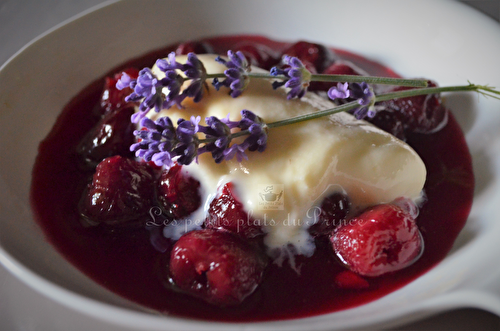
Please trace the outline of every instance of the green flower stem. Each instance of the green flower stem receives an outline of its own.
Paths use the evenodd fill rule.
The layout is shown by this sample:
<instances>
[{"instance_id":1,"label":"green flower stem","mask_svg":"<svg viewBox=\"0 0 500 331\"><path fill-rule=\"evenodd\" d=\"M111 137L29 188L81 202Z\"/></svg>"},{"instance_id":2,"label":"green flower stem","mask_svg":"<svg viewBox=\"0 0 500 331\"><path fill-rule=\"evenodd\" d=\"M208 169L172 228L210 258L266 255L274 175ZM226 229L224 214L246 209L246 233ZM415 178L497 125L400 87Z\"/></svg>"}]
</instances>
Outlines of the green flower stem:
<instances>
[{"instance_id":1,"label":"green flower stem","mask_svg":"<svg viewBox=\"0 0 500 331\"><path fill-rule=\"evenodd\" d=\"M364 82L374 84L397 85L401 86L418 87L427 87L427 80L421 79L405 79L384 77L366 76L342 75L315 74L314 74L311 77L311 81L326 82L357 82L359 83Z\"/></svg>"},{"instance_id":2,"label":"green flower stem","mask_svg":"<svg viewBox=\"0 0 500 331\"><path fill-rule=\"evenodd\" d=\"M311 81L329 82L363 82L375 84L380 84L404 86L415 87L427 87L427 81L422 79L406 79L382 77L370 76L339 75L313 74L311 77ZM273 76L268 73L249 73L246 75L250 78L271 79L289 79L282 75ZM226 76L222 73L217 74L207 74L207 79L219 78L223 78Z\"/></svg>"},{"instance_id":3,"label":"green flower stem","mask_svg":"<svg viewBox=\"0 0 500 331\"><path fill-rule=\"evenodd\" d=\"M409 97L421 95L432 94L443 92L468 91L478 91L479 86L474 85L466 85L443 87L437 87L416 89L408 90L397 92L387 93L376 96L376 102L389 100L393 99Z\"/></svg>"},{"instance_id":4,"label":"green flower stem","mask_svg":"<svg viewBox=\"0 0 500 331\"><path fill-rule=\"evenodd\" d=\"M465 85L442 87L423 88L387 93L375 96L375 102L421 95L433 94L443 92L457 92L472 91L495 98L500 100L500 92L488 86L469 84L470 85ZM353 101L337 107L298 116L287 119L266 124L267 129L274 128L298 123L350 110L357 108L360 106L357 101ZM249 134L249 130L244 130L231 134L231 138L235 138ZM201 139L199 143L209 143L215 141L215 139Z\"/></svg>"},{"instance_id":5,"label":"green flower stem","mask_svg":"<svg viewBox=\"0 0 500 331\"><path fill-rule=\"evenodd\" d=\"M383 94L375 97L375 102L385 101L388 100L407 97L445 92L474 91L482 94L491 96L500 100L500 91L495 90L492 88L485 86L470 84L468 85L441 87L425 88L409 90ZM360 107L356 100L340 106L316 112L302 115L279 121L274 122L267 124L267 128L273 128L293 124L326 116L345 111L348 111ZM231 136L236 137L249 133L246 130L241 132L237 132ZM486 94L484 91L488 92L493 94Z\"/></svg>"},{"instance_id":6,"label":"green flower stem","mask_svg":"<svg viewBox=\"0 0 500 331\"><path fill-rule=\"evenodd\" d=\"M331 115L333 114L351 110L356 108L360 106L357 101L353 101L337 107L311 113L298 116L283 120L274 122L267 124L267 128L273 128L293 124L318 118Z\"/></svg>"}]
</instances>

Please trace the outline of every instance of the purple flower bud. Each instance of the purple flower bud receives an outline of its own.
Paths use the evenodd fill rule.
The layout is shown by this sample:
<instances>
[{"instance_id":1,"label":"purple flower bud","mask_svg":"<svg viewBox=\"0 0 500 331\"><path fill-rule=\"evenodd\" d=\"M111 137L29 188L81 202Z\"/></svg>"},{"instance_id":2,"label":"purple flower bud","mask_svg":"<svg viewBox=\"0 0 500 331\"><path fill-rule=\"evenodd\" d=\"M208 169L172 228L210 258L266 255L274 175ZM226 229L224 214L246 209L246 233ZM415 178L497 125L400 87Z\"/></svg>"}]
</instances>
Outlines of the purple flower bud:
<instances>
[{"instance_id":1,"label":"purple flower bud","mask_svg":"<svg viewBox=\"0 0 500 331\"><path fill-rule=\"evenodd\" d=\"M246 154L245 153L245 148L240 145L236 144L234 144L226 150L224 152L224 159L226 160L230 160L236 156L238 162L242 162L244 160L242 159L248 160L248 158Z\"/></svg>"},{"instance_id":2,"label":"purple flower bud","mask_svg":"<svg viewBox=\"0 0 500 331\"><path fill-rule=\"evenodd\" d=\"M371 103L373 98L374 98L374 93L373 91L366 82L361 82L363 83L352 83L350 86L351 96L356 99L358 99L358 103L362 106L367 106Z\"/></svg>"},{"instance_id":3,"label":"purple flower bud","mask_svg":"<svg viewBox=\"0 0 500 331\"><path fill-rule=\"evenodd\" d=\"M267 127L262 119L249 110L242 110L242 121L230 121L229 116L221 120L214 116L205 118L206 126L200 125L201 118L193 116L189 120L179 119L175 128L169 117L162 117L155 121L145 117L141 120L142 130L135 130L134 134L140 141L131 145L130 150L140 157L147 161L152 161L159 166L170 167L176 162L183 165L189 164L201 154L209 151L217 164L235 157L240 162L247 157L244 150L256 151L264 151L267 143ZM243 143L230 145L232 138L231 129L238 128L242 130L248 130L249 134ZM205 135L204 146L200 147L200 141L197 135L199 131Z\"/></svg>"},{"instance_id":4,"label":"purple flower bud","mask_svg":"<svg viewBox=\"0 0 500 331\"><path fill-rule=\"evenodd\" d=\"M228 54L229 61L225 60L218 56L215 60L220 63L225 65L228 69L224 71L226 78L222 81L216 78L213 80L212 84L218 91L222 85L223 86L230 88L230 95L234 98L238 97L244 90L248 86L249 80L247 73L251 70L249 62L246 59L242 52L239 51L235 53L229 49Z\"/></svg>"},{"instance_id":5,"label":"purple flower bud","mask_svg":"<svg viewBox=\"0 0 500 331\"><path fill-rule=\"evenodd\" d=\"M136 80L131 78L127 73L123 72L116 84L116 88L119 90L122 90L129 87L133 89L135 87ZM135 86L131 86L132 85L133 85Z\"/></svg>"},{"instance_id":6,"label":"purple flower bud","mask_svg":"<svg viewBox=\"0 0 500 331\"><path fill-rule=\"evenodd\" d=\"M347 82L343 84L340 82L338 82L336 87L333 87L329 89L328 93L328 97L333 100L338 99L346 99L350 96L350 92L348 88L349 86Z\"/></svg>"},{"instance_id":7,"label":"purple flower bud","mask_svg":"<svg viewBox=\"0 0 500 331\"><path fill-rule=\"evenodd\" d=\"M204 147L206 151L211 153L216 163L220 163L224 158L224 152L228 147L231 140L231 131L228 125L214 116L206 117L205 121L207 125L206 127L202 127L200 131L204 132L207 139L215 139L215 141L211 143L206 144Z\"/></svg>"},{"instance_id":8,"label":"purple flower bud","mask_svg":"<svg viewBox=\"0 0 500 331\"><path fill-rule=\"evenodd\" d=\"M275 67L271 68L270 74L274 76L282 75L289 79L281 81L276 81L272 83L272 87L276 89L282 86L290 89L287 94L287 99L300 98L304 96L307 91L309 85L311 80L312 74L303 64L297 57L291 57L286 54L283 58L283 63L289 66L284 69L282 69Z\"/></svg>"},{"instance_id":9,"label":"purple flower bud","mask_svg":"<svg viewBox=\"0 0 500 331\"><path fill-rule=\"evenodd\" d=\"M197 57L195 53L189 53L187 57L187 61L185 65L183 65L182 69L187 78L191 80L190 85L184 90L183 94L189 97L193 98L193 102L199 102L202 98L204 89L208 91L208 86L206 82L207 73L205 68L203 64Z\"/></svg>"},{"instance_id":10,"label":"purple flower bud","mask_svg":"<svg viewBox=\"0 0 500 331\"><path fill-rule=\"evenodd\" d=\"M134 92L125 98L126 101L138 101L142 99L142 101L139 106L140 112L133 115L132 118L132 122L137 123L154 107L157 112L162 108L163 98L162 90L164 86L164 80L159 81L149 68L144 68L139 73L139 75L136 81L130 80L124 75L120 78L121 83L119 85L123 86L128 80L130 87L134 86Z\"/></svg>"},{"instance_id":11,"label":"purple flower bud","mask_svg":"<svg viewBox=\"0 0 500 331\"><path fill-rule=\"evenodd\" d=\"M353 115L358 119L362 119L366 117L374 118L376 112L374 106L375 99L375 95L372 88L365 82L359 83L352 83L350 86L351 97L355 98L361 107L354 110Z\"/></svg>"},{"instance_id":12,"label":"purple flower bud","mask_svg":"<svg viewBox=\"0 0 500 331\"><path fill-rule=\"evenodd\" d=\"M158 59L156 62L157 67L162 71L166 73L166 72L183 68L182 64L177 62L175 56L175 52L171 52L168 56L168 60L164 59Z\"/></svg>"}]
</instances>

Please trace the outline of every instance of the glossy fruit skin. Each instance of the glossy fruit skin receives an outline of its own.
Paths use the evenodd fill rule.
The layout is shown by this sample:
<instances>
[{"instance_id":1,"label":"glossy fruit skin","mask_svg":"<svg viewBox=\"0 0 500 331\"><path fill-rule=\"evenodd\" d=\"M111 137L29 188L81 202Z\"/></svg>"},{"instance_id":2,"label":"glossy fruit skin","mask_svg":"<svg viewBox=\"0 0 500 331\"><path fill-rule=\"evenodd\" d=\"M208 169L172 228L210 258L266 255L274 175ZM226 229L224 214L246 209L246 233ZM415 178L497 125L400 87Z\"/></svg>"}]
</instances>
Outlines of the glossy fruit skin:
<instances>
[{"instance_id":1,"label":"glossy fruit skin","mask_svg":"<svg viewBox=\"0 0 500 331\"><path fill-rule=\"evenodd\" d=\"M345 221L350 210L350 201L346 194L339 192L335 192L324 198L320 207L318 218L317 222L309 228L309 233L315 236L322 235L330 235L334 229Z\"/></svg>"},{"instance_id":2,"label":"glossy fruit skin","mask_svg":"<svg viewBox=\"0 0 500 331\"><path fill-rule=\"evenodd\" d=\"M182 165L175 165L168 170L163 170L160 177L157 196L161 207L170 215L175 219L182 219L187 217L201 206L200 186L200 182L187 174L182 172Z\"/></svg>"},{"instance_id":3,"label":"glossy fruit skin","mask_svg":"<svg viewBox=\"0 0 500 331\"><path fill-rule=\"evenodd\" d=\"M364 276L369 276L373 277L405 268L414 262L421 254L423 247L422 239L414 218L400 207L389 204L382 204L370 208L336 229L330 240L335 253L340 260L352 271Z\"/></svg>"},{"instance_id":4,"label":"glossy fruit skin","mask_svg":"<svg viewBox=\"0 0 500 331\"><path fill-rule=\"evenodd\" d=\"M121 108L129 104L125 101L125 97L133 92L131 88L126 88L122 90L118 90L116 87L116 83L120 78L123 72L127 73L131 77L135 80L138 76L139 72L136 68L127 68L121 72L116 74L112 77L106 77L100 104L104 114Z\"/></svg>"},{"instance_id":5,"label":"glossy fruit skin","mask_svg":"<svg viewBox=\"0 0 500 331\"><path fill-rule=\"evenodd\" d=\"M149 212L155 203L155 187L156 181L153 169L146 163L137 161L119 156L114 156L105 159L97 165L92 182L88 186L82 197L79 207L81 215L89 224L93 225L104 224L112 226L117 226L140 225L149 219Z\"/></svg>"},{"instance_id":6,"label":"glossy fruit skin","mask_svg":"<svg viewBox=\"0 0 500 331\"><path fill-rule=\"evenodd\" d=\"M300 41L293 44L282 52L283 55L288 55L294 57L298 57L302 62L307 69L314 73L321 73L335 61L336 57L334 53L329 49L322 45L308 42L304 41Z\"/></svg>"},{"instance_id":7,"label":"glossy fruit skin","mask_svg":"<svg viewBox=\"0 0 500 331\"><path fill-rule=\"evenodd\" d=\"M248 239L254 238L263 234L263 232L260 225L255 223L255 221L244 209L243 205L239 200L235 193L235 189L233 184L230 182L225 184L224 185L220 194L211 202L207 218L205 221L205 227L215 229L223 229L234 233Z\"/></svg>"},{"instance_id":8,"label":"glossy fruit skin","mask_svg":"<svg viewBox=\"0 0 500 331\"><path fill-rule=\"evenodd\" d=\"M401 140L406 141L406 133L405 131L406 127L404 124L406 120L404 115L400 113L386 110L381 110L377 112L375 117L371 119L366 119L371 123L381 129L391 134Z\"/></svg>"},{"instance_id":9,"label":"glossy fruit skin","mask_svg":"<svg viewBox=\"0 0 500 331\"><path fill-rule=\"evenodd\" d=\"M189 294L202 299L217 306L230 306L237 305L254 292L262 280L267 261L263 255L240 237L227 231L211 229L203 229L189 232L181 237L174 246L170 257L169 272L173 283L179 288Z\"/></svg>"},{"instance_id":10,"label":"glossy fruit skin","mask_svg":"<svg viewBox=\"0 0 500 331\"><path fill-rule=\"evenodd\" d=\"M188 53L203 54L214 53L213 47L208 43L207 42L193 41L188 41L190 42L185 42L178 45L175 51L176 56L177 55L187 55Z\"/></svg>"},{"instance_id":11,"label":"glossy fruit skin","mask_svg":"<svg viewBox=\"0 0 500 331\"><path fill-rule=\"evenodd\" d=\"M95 167L99 162L108 157L116 155L132 158L134 153L130 151L130 147L135 141L135 137L133 133L135 129L135 125L130 120L131 117L135 110L131 105L123 108L108 112L101 119L85 136L77 147L77 152L82 158L85 164L91 167Z\"/></svg>"},{"instance_id":12,"label":"glossy fruit skin","mask_svg":"<svg viewBox=\"0 0 500 331\"><path fill-rule=\"evenodd\" d=\"M404 98L394 99L377 103L376 106L379 113L372 119L368 120L375 124L385 122L379 117L388 117L392 112L395 116L390 122L395 123L393 126L386 124L383 129L389 132L395 131L399 133L400 129L394 126L402 126L405 133L409 132L429 134L437 131L443 127L447 122L448 116L448 110L442 105L440 96L437 94L429 94ZM410 87L397 86L387 92L394 92L414 89ZM428 81L428 87L434 87L438 85L432 81Z\"/></svg>"}]
</instances>

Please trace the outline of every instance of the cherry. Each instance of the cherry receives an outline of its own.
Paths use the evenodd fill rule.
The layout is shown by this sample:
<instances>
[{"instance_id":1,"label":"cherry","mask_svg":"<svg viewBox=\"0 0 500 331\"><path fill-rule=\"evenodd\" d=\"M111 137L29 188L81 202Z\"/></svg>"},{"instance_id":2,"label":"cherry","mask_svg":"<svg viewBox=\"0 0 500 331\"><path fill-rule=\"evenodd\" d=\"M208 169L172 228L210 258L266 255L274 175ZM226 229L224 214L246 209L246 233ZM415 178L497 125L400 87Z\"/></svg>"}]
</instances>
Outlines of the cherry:
<instances>
[{"instance_id":1,"label":"cherry","mask_svg":"<svg viewBox=\"0 0 500 331\"><path fill-rule=\"evenodd\" d=\"M126 157L133 157L133 153L130 150L130 146L136 141L133 133L135 126L130 119L135 110L133 107L126 107L108 113L87 133L77 147L77 152L82 156L85 163L94 167L101 161L107 157L118 155Z\"/></svg>"},{"instance_id":2,"label":"cherry","mask_svg":"<svg viewBox=\"0 0 500 331\"><path fill-rule=\"evenodd\" d=\"M340 192L336 192L324 198L324 199L320 207L320 211L317 217L317 222L309 228L309 232L313 235L328 235L339 225L346 219L350 209L350 202L347 196Z\"/></svg>"},{"instance_id":3,"label":"cherry","mask_svg":"<svg viewBox=\"0 0 500 331\"><path fill-rule=\"evenodd\" d=\"M130 88L126 88L122 90L118 90L116 87L116 83L120 78L123 72L127 73L131 78L135 79L139 76L139 71L135 68L128 68L119 73L116 74L112 77L106 77L103 92L101 98L101 107L105 113L113 111L118 109L122 107L128 103L125 101L125 97L132 93L134 91Z\"/></svg>"},{"instance_id":4,"label":"cherry","mask_svg":"<svg viewBox=\"0 0 500 331\"><path fill-rule=\"evenodd\" d=\"M267 262L264 256L241 238L227 231L220 231L212 229L204 229L189 232L181 237L175 244L171 253L169 268L171 278L175 285L187 293L200 298L212 304L220 306L230 306L239 304L247 297L254 292L262 280L264 270Z\"/></svg>"},{"instance_id":5,"label":"cherry","mask_svg":"<svg viewBox=\"0 0 500 331\"><path fill-rule=\"evenodd\" d=\"M376 104L378 108L381 108L387 112L398 113L397 118L392 122L401 121L405 132L430 133L437 131L447 123L447 109L441 104L441 100L438 94L431 94L427 95L416 96L396 99L381 102ZM409 87L398 86L390 90L389 92L401 91L413 88ZM376 116L370 121L379 123L383 121ZM428 87L435 87L436 83L432 81L428 81ZM387 117L387 113L379 116Z\"/></svg>"},{"instance_id":6,"label":"cherry","mask_svg":"<svg viewBox=\"0 0 500 331\"><path fill-rule=\"evenodd\" d=\"M279 53L275 52L270 48L262 44L251 42L244 42L236 44L233 50L236 51L241 51L245 56L251 65L262 68L268 70L272 67L278 64L280 60Z\"/></svg>"},{"instance_id":7,"label":"cherry","mask_svg":"<svg viewBox=\"0 0 500 331\"><path fill-rule=\"evenodd\" d=\"M175 49L175 54L178 55L186 55L189 53L201 54L205 54L214 53L213 47L208 43L207 42L193 41L188 41L190 42L185 42L178 45L176 51Z\"/></svg>"},{"instance_id":8,"label":"cherry","mask_svg":"<svg viewBox=\"0 0 500 331\"><path fill-rule=\"evenodd\" d=\"M309 70L311 66L315 69L313 73L321 73L334 62L335 58L335 54L331 50L327 48L323 45L312 43L304 41L300 41L293 44L288 48L283 51L282 55L288 55L294 57L298 57Z\"/></svg>"},{"instance_id":9,"label":"cherry","mask_svg":"<svg viewBox=\"0 0 500 331\"><path fill-rule=\"evenodd\" d=\"M341 261L352 271L365 276L377 276L405 268L418 258L423 248L422 240L414 218L404 209L398 206L390 204L382 204L370 208L348 222L338 227L330 238L334 251Z\"/></svg>"},{"instance_id":10,"label":"cherry","mask_svg":"<svg viewBox=\"0 0 500 331\"><path fill-rule=\"evenodd\" d=\"M404 117L401 113L397 112L393 112L385 110L381 110L377 112L375 117L371 119L367 118L367 120L379 128L383 130L404 141L406 140L405 127L404 123L405 121Z\"/></svg>"},{"instance_id":11,"label":"cherry","mask_svg":"<svg viewBox=\"0 0 500 331\"><path fill-rule=\"evenodd\" d=\"M165 211L166 211L176 219L181 219L187 217L201 206L201 197L199 192L200 182L188 175L182 172L182 165L175 165L168 170L162 171L159 182L158 189L158 201Z\"/></svg>"},{"instance_id":12,"label":"cherry","mask_svg":"<svg viewBox=\"0 0 500 331\"><path fill-rule=\"evenodd\" d=\"M223 229L234 233L248 239L257 237L263 233L260 225L256 224L255 222L244 209L243 205L236 196L233 184L230 182L224 185L220 194L211 202L207 218L205 221L205 228Z\"/></svg>"},{"instance_id":13,"label":"cherry","mask_svg":"<svg viewBox=\"0 0 500 331\"><path fill-rule=\"evenodd\" d=\"M148 219L150 210L154 204L155 196L155 177L153 169L146 163L137 161L119 156L114 156L105 159L98 164L94 173L92 183L88 185L80 203L79 208L81 215L91 224L95 225L102 223L109 225L118 226L136 224L140 223Z\"/></svg>"}]
</instances>

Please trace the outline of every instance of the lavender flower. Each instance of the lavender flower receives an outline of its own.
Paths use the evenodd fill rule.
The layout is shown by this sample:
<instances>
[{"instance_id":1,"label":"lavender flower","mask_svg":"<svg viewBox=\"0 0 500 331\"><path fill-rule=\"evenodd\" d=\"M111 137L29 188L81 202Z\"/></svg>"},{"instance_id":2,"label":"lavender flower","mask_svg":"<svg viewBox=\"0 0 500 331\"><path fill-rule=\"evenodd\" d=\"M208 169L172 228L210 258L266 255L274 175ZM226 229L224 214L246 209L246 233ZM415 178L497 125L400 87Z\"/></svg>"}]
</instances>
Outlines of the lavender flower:
<instances>
[{"instance_id":1,"label":"lavender flower","mask_svg":"<svg viewBox=\"0 0 500 331\"><path fill-rule=\"evenodd\" d=\"M182 108L181 103L188 96L180 91L185 79L177 73L177 70L182 70L184 67L184 65L176 61L175 54L174 52L171 52L166 59L159 59L156 61L156 65L161 71L165 73L164 84L168 91L162 104L162 109L168 109L175 105L179 108Z\"/></svg>"},{"instance_id":2,"label":"lavender flower","mask_svg":"<svg viewBox=\"0 0 500 331\"><path fill-rule=\"evenodd\" d=\"M268 129L266 123L260 117L256 115L252 112L245 109L241 111L242 118L239 127L243 130L248 130L251 134L245 140L242 145L251 152L256 151L262 152L266 149L267 145L267 137Z\"/></svg>"},{"instance_id":3,"label":"lavender flower","mask_svg":"<svg viewBox=\"0 0 500 331\"><path fill-rule=\"evenodd\" d=\"M165 82L164 80L160 80L153 74L149 68L145 68L140 71L137 79L135 80L125 73L124 72L116 84L117 89L121 90L127 87L133 88L133 92L124 99L128 102L131 101L135 102L142 100L142 101L139 107L140 112L133 115L132 120L135 123L145 116L150 109L154 108L158 111L161 109L163 101L162 92Z\"/></svg>"},{"instance_id":4,"label":"lavender flower","mask_svg":"<svg viewBox=\"0 0 500 331\"><path fill-rule=\"evenodd\" d=\"M130 150L134 152L137 157L141 157L146 161L152 161L159 166L169 168L176 162L183 165L189 164L201 154L206 152L210 152L216 163L236 157L239 162L247 158L245 150L264 152L267 142L267 127L260 117L248 110L242 110L242 121L230 121L228 117L221 120L213 116L205 118L206 126L199 125L201 118L192 116L190 120L179 119L176 128L169 117L163 117L155 121L144 117L141 122L144 130L137 130L133 133L140 141L130 146ZM249 136L240 144L230 145L232 138L231 129L249 130ZM199 132L205 134L205 139L201 142L197 135ZM203 142L205 146L199 146Z\"/></svg>"},{"instance_id":5,"label":"lavender flower","mask_svg":"<svg viewBox=\"0 0 500 331\"><path fill-rule=\"evenodd\" d=\"M218 56L215 60L229 68L223 72L227 76L223 81L219 81L216 77L211 84L218 90L219 90L221 86L225 86L231 89L230 95L234 98L238 97L244 90L248 86L249 80L247 74L251 69L249 63L245 57L242 52L238 51L235 53L230 50L227 53L229 61L225 60Z\"/></svg>"},{"instance_id":6,"label":"lavender flower","mask_svg":"<svg viewBox=\"0 0 500 331\"><path fill-rule=\"evenodd\" d=\"M167 59L158 59L156 62L157 67L162 71L165 72L173 70L180 70L184 69L182 64L177 62L175 52L171 52L167 57Z\"/></svg>"},{"instance_id":7,"label":"lavender flower","mask_svg":"<svg viewBox=\"0 0 500 331\"><path fill-rule=\"evenodd\" d=\"M187 79L191 79L190 85L182 92L188 97L192 97L194 102L198 102L202 99L203 95L203 87L208 91L208 86L206 82L207 73L205 68L203 64L197 57L194 53L189 53L187 57L187 63L181 67Z\"/></svg>"},{"instance_id":8,"label":"lavender flower","mask_svg":"<svg viewBox=\"0 0 500 331\"><path fill-rule=\"evenodd\" d=\"M244 160L242 159L248 160L248 158L246 154L245 153L245 147L241 144L233 144L233 145L224 151L224 158L225 160L229 160L234 159L235 155L238 162L242 162Z\"/></svg>"},{"instance_id":9,"label":"lavender flower","mask_svg":"<svg viewBox=\"0 0 500 331\"><path fill-rule=\"evenodd\" d=\"M139 106L140 111L132 116L132 123L138 123L153 107L157 113L162 109L168 109L175 105L179 108L182 108L181 102L187 97L192 97L196 103L200 101L203 95L203 88L208 88L205 81L207 74L202 62L198 59L194 53L188 54L188 59L186 64L182 64L176 61L175 52L169 54L167 59L158 59L155 64L166 75L162 80L158 79L149 68L145 68L140 71L139 77L135 80L124 72L115 86L121 90L129 86L135 91L125 98L126 101L141 102ZM190 85L182 91L181 90L185 80L191 80ZM182 70L187 77L185 78L178 74L177 70ZM163 93L164 87L169 92Z\"/></svg>"},{"instance_id":10,"label":"lavender flower","mask_svg":"<svg viewBox=\"0 0 500 331\"><path fill-rule=\"evenodd\" d=\"M199 116L197 117L191 116L191 120L189 121L183 119L179 119L178 122L177 133L178 143L173 151L175 156L178 156L177 163L185 165L190 164L198 155L198 151L199 141L196 134L199 130L199 123L201 118Z\"/></svg>"},{"instance_id":11,"label":"lavender flower","mask_svg":"<svg viewBox=\"0 0 500 331\"><path fill-rule=\"evenodd\" d=\"M327 93L329 98L333 100L338 99L346 99L350 96L350 92L348 88L349 86L347 82L343 84L340 82L338 82L336 87L333 87L329 89L328 93Z\"/></svg>"},{"instance_id":12,"label":"lavender flower","mask_svg":"<svg viewBox=\"0 0 500 331\"><path fill-rule=\"evenodd\" d=\"M228 147L231 141L231 128L225 123L214 116L206 117L205 121L207 125L206 127L202 127L200 131L205 133L207 139L216 139L212 142L207 144L200 149L201 153L205 151L210 152L216 163L221 163L224 159L224 152Z\"/></svg>"},{"instance_id":13,"label":"lavender flower","mask_svg":"<svg viewBox=\"0 0 500 331\"><path fill-rule=\"evenodd\" d=\"M154 122L148 118L143 118L141 124L145 130L137 130L133 132L135 136L141 140L137 143L131 145L130 150L135 152L136 156L142 158L146 161L152 161L159 166L164 166L168 168L172 166L175 158L179 164L190 164L197 155L198 145L198 139L196 135L199 129L199 125L200 117L196 117L192 116L190 121L180 119L176 129L169 117L163 117Z\"/></svg>"},{"instance_id":14,"label":"lavender flower","mask_svg":"<svg viewBox=\"0 0 500 331\"><path fill-rule=\"evenodd\" d=\"M224 153L226 160L229 160L236 156L239 163L244 159L248 159L245 153L245 150L263 152L267 145L267 140L268 128L263 120L252 112L248 110L242 110L241 112L242 118L238 126L241 130L248 130L251 134L240 144L234 144L228 149Z\"/></svg>"},{"instance_id":15,"label":"lavender flower","mask_svg":"<svg viewBox=\"0 0 500 331\"><path fill-rule=\"evenodd\" d=\"M303 64L297 57L293 57L285 55L282 62L290 67L283 69L276 67L271 68L270 74L274 76L283 75L288 79L281 81L275 81L272 85L274 89L276 89L284 85L286 88L290 88L290 90L287 94L287 99L291 99L296 97L300 98L304 96L310 83L311 79L311 73Z\"/></svg>"},{"instance_id":16,"label":"lavender flower","mask_svg":"<svg viewBox=\"0 0 500 331\"><path fill-rule=\"evenodd\" d=\"M136 85L132 86L134 83L135 85L136 80L131 78L126 72L122 72L122 73L119 79L116 84L116 88L119 90L122 90L129 87L133 89L135 86Z\"/></svg>"},{"instance_id":17,"label":"lavender flower","mask_svg":"<svg viewBox=\"0 0 500 331\"><path fill-rule=\"evenodd\" d=\"M358 119L362 119L366 117L373 118L376 113L374 108L375 96L373 89L365 82L360 83L352 83L350 86L350 92L351 96L357 100L361 107L354 110L353 115Z\"/></svg>"},{"instance_id":18,"label":"lavender flower","mask_svg":"<svg viewBox=\"0 0 500 331\"><path fill-rule=\"evenodd\" d=\"M375 95L372 88L365 82L359 83L351 83L350 86L346 83L343 84L339 82L336 87L330 88L328 92L328 97L333 100L338 99L346 99L350 97L356 99L361 107L357 108L352 111L353 115L358 119L362 119L366 117L373 118L376 114L374 106Z\"/></svg>"}]
</instances>

